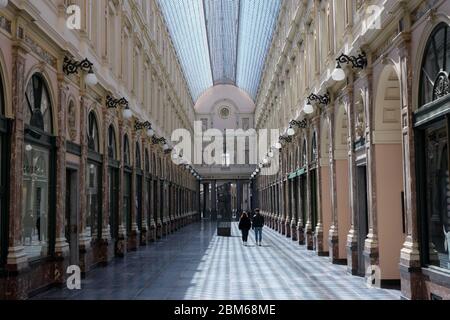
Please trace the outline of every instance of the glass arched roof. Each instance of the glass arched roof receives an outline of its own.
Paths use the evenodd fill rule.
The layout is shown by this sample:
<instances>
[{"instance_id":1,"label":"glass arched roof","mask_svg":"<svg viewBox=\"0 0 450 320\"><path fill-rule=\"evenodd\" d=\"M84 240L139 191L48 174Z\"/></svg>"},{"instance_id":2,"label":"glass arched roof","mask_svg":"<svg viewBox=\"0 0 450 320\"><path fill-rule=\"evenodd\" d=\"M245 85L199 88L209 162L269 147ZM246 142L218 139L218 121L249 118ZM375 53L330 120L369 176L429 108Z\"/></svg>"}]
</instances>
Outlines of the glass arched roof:
<instances>
[{"instance_id":1,"label":"glass arched roof","mask_svg":"<svg viewBox=\"0 0 450 320\"><path fill-rule=\"evenodd\" d=\"M280 8L281 0L159 0L160 5L191 92L194 102L211 86L219 84L233 84L244 90L255 100L265 60Z\"/></svg>"}]
</instances>

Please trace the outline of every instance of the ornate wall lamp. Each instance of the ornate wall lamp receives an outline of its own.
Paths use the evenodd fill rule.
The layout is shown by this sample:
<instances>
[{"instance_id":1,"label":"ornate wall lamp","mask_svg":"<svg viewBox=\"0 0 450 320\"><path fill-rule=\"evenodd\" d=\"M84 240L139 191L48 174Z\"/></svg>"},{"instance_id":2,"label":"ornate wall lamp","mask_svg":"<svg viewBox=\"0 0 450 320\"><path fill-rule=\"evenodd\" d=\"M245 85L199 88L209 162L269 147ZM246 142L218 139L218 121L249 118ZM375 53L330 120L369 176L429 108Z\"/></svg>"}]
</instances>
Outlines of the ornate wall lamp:
<instances>
[{"instance_id":1,"label":"ornate wall lamp","mask_svg":"<svg viewBox=\"0 0 450 320\"><path fill-rule=\"evenodd\" d=\"M163 146L163 150L166 154L171 152L172 150L167 142L167 140L163 137L156 137L156 135L153 135L152 139L152 143L155 145L161 143Z\"/></svg>"},{"instance_id":2,"label":"ornate wall lamp","mask_svg":"<svg viewBox=\"0 0 450 320\"><path fill-rule=\"evenodd\" d=\"M323 105L328 105L330 102L330 96L327 92L325 95L318 95L313 93L307 98L307 102L306 102L303 110L305 114L312 114L314 111L314 107L313 107L311 102L316 102Z\"/></svg>"},{"instance_id":3,"label":"ornate wall lamp","mask_svg":"<svg viewBox=\"0 0 450 320\"><path fill-rule=\"evenodd\" d=\"M293 120L289 123L289 127L287 131L287 133L289 136L293 136L295 135L295 131L294 127L297 126L297 127L305 129L307 126L307 121L308 120L304 119L301 121Z\"/></svg>"},{"instance_id":4,"label":"ornate wall lamp","mask_svg":"<svg viewBox=\"0 0 450 320\"><path fill-rule=\"evenodd\" d=\"M291 143L293 141L292 137L286 134L287 135L281 135L279 138L279 144L275 144L277 145L275 146L277 149L281 149L281 143Z\"/></svg>"},{"instance_id":5,"label":"ornate wall lamp","mask_svg":"<svg viewBox=\"0 0 450 320\"><path fill-rule=\"evenodd\" d=\"M66 75L77 74L79 69L83 70L83 71L87 72L85 79L86 84L90 86L94 86L98 84L98 80L96 76L93 71L93 63L91 62L86 58L84 60L80 61L75 60L65 56L63 64L63 71Z\"/></svg>"},{"instance_id":6,"label":"ornate wall lamp","mask_svg":"<svg viewBox=\"0 0 450 320\"><path fill-rule=\"evenodd\" d=\"M151 138L155 135L155 133L150 122L149 121L141 122L140 121L136 121L135 125L135 129L136 131L144 129L147 129L147 136Z\"/></svg>"},{"instance_id":7,"label":"ornate wall lamp","mask_svg":"<svg viewBox=\"0 0 450 320\"><path fill-rule=\"evenodd\" d=\"M363 52L357 56L350 56L343 54L336 59L337 63L337 65L335 69L332 74L332 76L333 80L338 81L342 81L344 80L346 76L345 72L342 68L341 64L352 64L352 68L357 69L355 68L364 69L367 65L368 64L367 57L365 53L366 52Z\"/></svg>"},{"instance_id":8,"label":"ornate wall lamp","mask_svg":"<svg viewBox=\"0 0 450 320\"><path fill-rule=\"evenodd\" d=\"M109 95L108 95L106 99L106 104L107 108L118 108L119 106L124 107L124 109L122 113L124 118L128 120L132 117L132 112L130 108L129 107L129 102L123 97L119 99L116 99Z\"/></svg>"}]
</instances>

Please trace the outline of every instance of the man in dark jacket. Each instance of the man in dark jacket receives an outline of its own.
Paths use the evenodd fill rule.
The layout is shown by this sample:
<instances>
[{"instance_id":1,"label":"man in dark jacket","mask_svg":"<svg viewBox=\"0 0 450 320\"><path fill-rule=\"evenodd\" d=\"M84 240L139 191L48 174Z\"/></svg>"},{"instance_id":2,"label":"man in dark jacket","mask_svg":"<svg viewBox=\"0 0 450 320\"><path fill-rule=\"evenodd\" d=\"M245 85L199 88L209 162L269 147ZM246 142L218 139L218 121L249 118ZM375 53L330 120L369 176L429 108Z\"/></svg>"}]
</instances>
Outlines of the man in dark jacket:
<instances>
[{"instance_id":1,"label":"man in dark jacket","mask_svg":"<svg viewBox=\"0 0 450 320\"><path fill-rule=\"evenodd\" d=\"M256 210L255 208L255 214L253 217L252 226L255 232L255 236L256 244L259 246L263 245L262 244L262 230L264 226L264 218L260 213L260 211L258 207Z\"/></svg>"}]
</instances>

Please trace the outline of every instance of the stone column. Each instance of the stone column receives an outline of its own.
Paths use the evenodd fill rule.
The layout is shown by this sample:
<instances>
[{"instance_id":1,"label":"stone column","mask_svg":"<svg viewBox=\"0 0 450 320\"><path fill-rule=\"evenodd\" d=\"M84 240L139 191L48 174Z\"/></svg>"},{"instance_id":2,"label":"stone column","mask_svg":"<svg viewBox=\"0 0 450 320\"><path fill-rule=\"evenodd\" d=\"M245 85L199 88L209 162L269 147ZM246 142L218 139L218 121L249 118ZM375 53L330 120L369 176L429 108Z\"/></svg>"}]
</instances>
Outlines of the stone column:
<instances>
[{"instance_id":1,"label":"stone column","mask_svg":"<svg viewBox=\"0 0 450 320\"><path fill-rule=\"evenodd\" d=\"M401 250L400 261L400 272L402 296L409 299L423 299L428 298L425 293L423 281L421 274L421 267L419 245L419 219L417 209L417 192L415 168L415 158L414 115L412 101L412 77L411 44L411 34L403 32L396 39L400 63L400 74L402 133L402 144L404 159L404 183L405 197L406 239Z\"/></svg>"},{"instance_id":2,"label":"stone column","mask_svg":"<svg viewBox=\"0 0 450 320\"><path fill-rule=\"evenodd\" d=\"M217 201L216 194L217 196L216 187L216 181L212 181L211 186L211 212L212 218L213 220L217 220Z\"/></svg>"},{"instance_id":3,"label":"stone column","mask_svg":"<svg viewBox=\"0 0 450 320\"><path fill-rule=\"evenodd\" d=\"M87 232L86 220L87 212L86 178L88 150L87 141L87 127L89 102L84 96L81 97L80 120L80 143L81 147L80 168L79 175L80 177L79 182L80 186L79 193L80 200L79 205L80 205L79 236L79 251L80 267L82 272L85 273L89 271L89 267L92 263L93 258L91 244L91 237Z\"/></svg>"},{"instance_id":4,"label":"stone column","mask_svg":"<svg viewBox=\"0 0 450 320\"><path fill-rule=\"evenodd\" d=\"M66 111L67 107L66 105L68 88L64 80L64 74L58 74L58 81L59 99L57 109L53 112L57 112L58 132L56 139L56 198L56 208L55 212L56 216L55 235L55 261L53 273L55 283L60 285L64 283L66 278L66 271L69 264L68 258L69 254L69 245L65 236L65 221L66 169Z\"/></svg>"},{"instance_id":5,"label":"stone column","mask_svg":"<svg viewBox=\"0 0 450 320\"><path fill-rule=\"evenodd\" d=\"M154 197L154 193L153 178L151 173L147 173L149 182L148 199L147 209L147 213L149 224L149 240L152 242L156 241L156 222L154 218L154 201L155 201Z\"/></svg>"},{"instance_id":6,"label":"stone column","mask_svg":"<svg viewBox=\"0 0 450 320\"><path fill-rule=\"evenodd\" d=\"M368 65L369 65L361 75L364 81L364 86L361 90L362 100L366 122L366 126L364 129L365 145L365 149L367 161L367 208L368 224L369 228L366 240L364 246L364 257L365 271L370 266L375 265L379 265L379 247L377 225L377 212L376 189L376 173L375 150L372 144L372 133L375 128L375 120L372 116L373 108L371 102L374 98L372 92L373 82L372 77L371 56L367 47L364 52L368 53L369 61ZM366 278L371 276L371 274L365 274Z\"/></svg>"},{"instance_id":7,"label":"stone column","mask_svg":"<svg viewBox=\"0 0 450 320\"><path fill-rule=\"evenodd\" d=\"M290 238L291 236L291 227L290 229L291 221L291 192L290 181L286 178L284 179L286 179L284 183L284 196L285 210L284 208L285 216L285 221L284 225L285 233L286 237Z\"/></svg>"},{"instance_id":8,"label":"stone column","mask_svg":"<svg viewBox=\"0 0 450 320\"><path fill-rule=\"evenodd\" d=\"M296 201L295 197L296 189L298 188L297 183L297 178L295 178L290 180L290 191L291 211L291 223L290 221L291 236L293 241L297 241L298 238L296 229L297 229L298 214L298 210Z\"/></svg>"},{"instance_id":9,"label":"stone column","mask_svg":"<svg viewBox=\"0 0 450 320\"><path fill-rule=\"evenodd\" d=\"M356 169L354 147L353 145L354 141L354 114L353 91L353 75L349 74L349 85L345 90L346 94L344 97L345 100L344 104L347 111L348 119L348 145L349 183L350 191L349 195L350 199L351 227L347 239L347 271L354 275L358 274L358 229L357 212L356 197L357 193L356 178Z\"/></svg>"},{"instance_id":10,"label":"stone column","mask_svg":"<svg viewBox=\"0 0 450 320\"><path fill-rule=\"evenodd\" d=\"M317 168L315 172L316 176L316 189L310 191L315 193L316 199L316 205L317 223L316 227L314 231L314 247L318 255L321 256L325 255L324 251L324 247L323 243L324 239L323 223L321 189L322 183L322 172L320 160L321 141L322 141L321 137L320 114L313 119L313 124L315 128L317 148L316 163Z\"/></svg>"},{"instance_id":11,"label":"stone column","mask_svg":"<svg viewBox=\"0 0 450 320\"><path fill-rule=\"evenodd\" d=\"M305 221L303 221L303 208L302 208L304 200L306 199L302 199L301 194L301 178L297 177L298 182L298 186L296 191L297 193L297 202L298 210L297 231L297 240L300 246L301 245L305 245L305 231L304 229L305 225Z\"/></svg>"},{"instance_id":12,"label":"stone column","mask_svg":"<svg viewBox=\"0 0 450 320\"><path fill-rule=\"evenodd\" d=\"M328 235L329 251L329 257L332 263L339 263L339 235L338 214L336 192L336 178L335 153L335 128L334 111L335 105L328 108L326 116L329 124L329 153L330 175L331 176L330 183L331 206L332 216L332 220L330 228Z\"/></svg>"},{"instance_id":13,"label":"stone column","mask_svg":"<svg viewBox=\"0 0 450 320\"><path fill-rule=\"evenodd\" d=\"M153 182L154 187L156 187L156 199L154 199L156 206L156 217L157 215L156 224L156 235L158 239L162 238L163 234L163 223L161 217L161 182L160 177L161 173L157 172L156 178L155 176Z\"/></svg>"},{"instance_id":14,"label":"stone column","mask_svg":"<svg viewBox=\"0 0 450 320\"><path fill-rule=\"evenodd\" d=\"M119 225L118 230L118 236L116 248L116 256L122 257L125 255L127 246L127 234L126 225L123 224L124 218L124 201L123 197L124 191L124 161L123 154L124 144L123 146L124 138L124 125L122 117L120 117L118 122L119 134L119 159L120 163L119 176L118 201L118 220Z\"/></svg>"},{"instance_id":15,"label":"stone column","mask_svg":"<svg viewBox=\"0 0 450 320\"><path fill-rule=\"evenodd\" d=\"M111 238L109 215L110 211L109 202L110 204L109 181L108 177L109 157L108 148L109 126L111 119L109 115L109 110L106 108L102 108L103 112L103 125L100 129L104 138L103 141L103 151L104 149L102 168L102 208L101 206L102 222L101 235L99 245L99 262L106 264L114 257L114 244ZM103 105L105 105L105 101L103 101Z\"/></svg>"},{"instance_id":16,"label":"stone column","mask_svg":"<svg viewBox=\"0 0 450 320\"><path fill-rule=\"evenodd\" d=\"M9 178L9 196L10 204L8 212L9 216L8 250L6 270L12 274L7 278L4 295L5 299L27 299L27 289L26 272L28 268L28 260L22 240L22 204L23 192L22 188L23 178L24 128L23 112L25 85L24 73L26 49L20 43L13 47L12 98L12 109L14 117L11 129L11 152L9 164L10 173Z\"/></svg>"},{"instance_id":17,"label":"stone column","mask_svg":"<svg viewBox=\"0 0 450 320\"><path fill-rule=\"evenodd\" d=\"M133 130L130 137L130 147L131 159L134 159L134 163L132 171L131 180L131 192L130 196L131 200L131 230L127 240L127 251L136 251L138 246L140 234L137 222L137 184L136 161L135 153L137 135Z\"/></svg>"},{"instance_id":18,"label":"stone column","mask_svg":"<svg viewBox=\"0 0 450 320\"><path fill-rule=\"evenodd\" d=\"M308 141L307 148L307 162L306 171L307 169L306 176L306 210L307 214L305 226L305 239L306 245L308 250L314 250L314 243L312 225L312 214L311 197L312 193L311 186L311 176L310 167L311 169L310 156L311 150L309 144L311 140L311 136L309 132L306 135L306 141Z\"/></svg>"},{"instance_id":19,"label":"stone column","mask_svg":"<svg viewBox=\"0 0 450 320\"><path fill-rule=\"evenodd\" d=\"M141 136L140 140L141 152L141 160L142 158L141 165L143 169L141 177L140 176L141 182L141 220L140 241L140 245L144 246L147 244L149 235L147 214L148 210L147 182L146 178L148 173L147 173L145 161L146 157L145 156L145 138Z\"/></svg>"},{"instance_id":20,"label":"stone column","mask_svg":"<svg viewBox=\"0 0 450 320\"><path fill-rule=\"evenodd\" d=\"M278 222L279 226L279 231L283 236L285 233L285 220L284 201L284 192L283 188L284 186L282 178L281 177L278 183L278 204L279 202L278 214L279 218Z\"/></svg>"}]
</instances>

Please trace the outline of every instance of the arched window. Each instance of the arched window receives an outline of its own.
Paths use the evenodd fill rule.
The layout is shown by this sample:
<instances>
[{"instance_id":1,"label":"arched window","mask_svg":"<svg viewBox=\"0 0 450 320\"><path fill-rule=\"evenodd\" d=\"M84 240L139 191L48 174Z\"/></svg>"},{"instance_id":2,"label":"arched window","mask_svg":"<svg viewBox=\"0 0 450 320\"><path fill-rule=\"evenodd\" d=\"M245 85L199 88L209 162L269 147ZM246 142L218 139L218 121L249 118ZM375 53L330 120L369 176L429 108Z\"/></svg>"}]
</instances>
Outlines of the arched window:
<instances>
[{"instance_id":1,"label":"arched window","mask_svg":"<svg viewBox=\"0 0 450 320\"><path fill-rule=\"evenodd\" d=\"M307 159L306 142L306 138L303 142L302 159L301 166L304 167L305 167L307 163Z\"/></svg>"},{"instance_id":2,"label":"arched window","mask_svg":"<svg viewBox=\"0 0 450 320\"><path fill-rule=\"evenodd\" d=\"M450 202L449 165L448 143L449 131L448 123L450 115L448 106L450 98L450 83L449 79L450 65L450 36L449 27L446 23L442 23L437 26L428 39L423 58L419 87L419 108L428 105L435 100L435 105L432 109L428 108L419 109L416 114L415 134L417 138L416 151L418 194L421 204L418 208L420 214L418 215L421 232L421 250L424 265L432 265L446 269L450 269L448 249L450 245L450 218L448 211Z\"/></svg>"},{"instance_id":3,"label":"arched window","mask_svg":"<svg viewBox=\"0 0 450 320\"><path fill-rule=\"evenodd\" d=\"M50 138L52 131L52 110L48 88L41 74L34 74L26 86L23 109L25 126L24 147L24 161L22 181L23 198L22 209L22 243L30 260L46 256L49 254L50 241L49 232L49 223L54 212L54 201L50 201L52 195L49 188L52 182L52 173L54 170L54 166L51 161L53 157L54 143ZM39 139L39 143L35 142Z\"/></svg>"},{"instance_id":4,"label":"arched window","mask_svg":"<svg viewBox=\"0 0 450 320\"><path fill-rule=\"evenodd\" d=\"M317 136L315 131L313 134L311 145L311 162L313 162L317 160L318 153L317 150Z\"/></svg>"},{"instance_id":5,"label":"arched window","mask_svg":"<svg viewBox=\"0 0 450 320\"><path fill-rule=\"evenodd\" d=\"M145 150L145 171L148 173L152 172L151 171L150 165L150 161L149 157L148 150Z\"/></svg>"},{"instance_id":6,"label":"arched window","mask_svg":"<svg viewBox=\"0 0 450 320\"><path fill-rule=\"evenodd\" d=\"M25 98L24 119L25 123L32 127L47 133L52 133L52 120L50 100L47 87L41 74L34 74L27 85L25 93Z\"/></svg>"},{"instance_id":7,"label":"arched window","mask_svg":"<svg viewBox=\"0 0 450 320\"><path fill-rule=\"evenodd\" d=\"M117 157L117 149L115 133L114 128L111 124L108 130L108 155L110 159L116 159Z\"/></svg>"},{"instance_id":8,"label":"arched window","mask_svg":"<svg viewBox=\"0 0 450 320\"><path fill-rule=\"evenodd\" d=\"M99 134L97 122L95 114L92 110L89 114L88 121L88 131L87 135L88 139L88 146L89 150L97 152L99 152Z\"/></svg>"},{"instance_id":9,"label":"arched window","mask_svg":"<svg viewBox=\"0 0 450 320\"><path fill-rule=\"evenodd\" d=\"M140 169L141 167L141 155L139 143L136 142L135 153L135 167Z\"/></svg>"},{"instance_id":10,"label":"arched window","mask_svg":"<svg viewBox=\"0 0 450 320\"><path fill-rule=\"evenodd\" d=\"M420 85L419 108L433 101L446 95L450 92L450 83L449 79L450 67L450 37L449 26L445 23L438 25L431 35L427 43L423 58L420 81Z\"/></svg>"},{"instance_id":11,"label":"arched window","mask_svg":"<svg viewBox=\"0 0 450 320\"><path fill-rule=\"evenodd\" d=\"M130 166L131 164L129 142L128 137L129 136L125 135L124 140L124 148L123 155L124 163L125 165Z\"/></svg>"}]
</instances>

